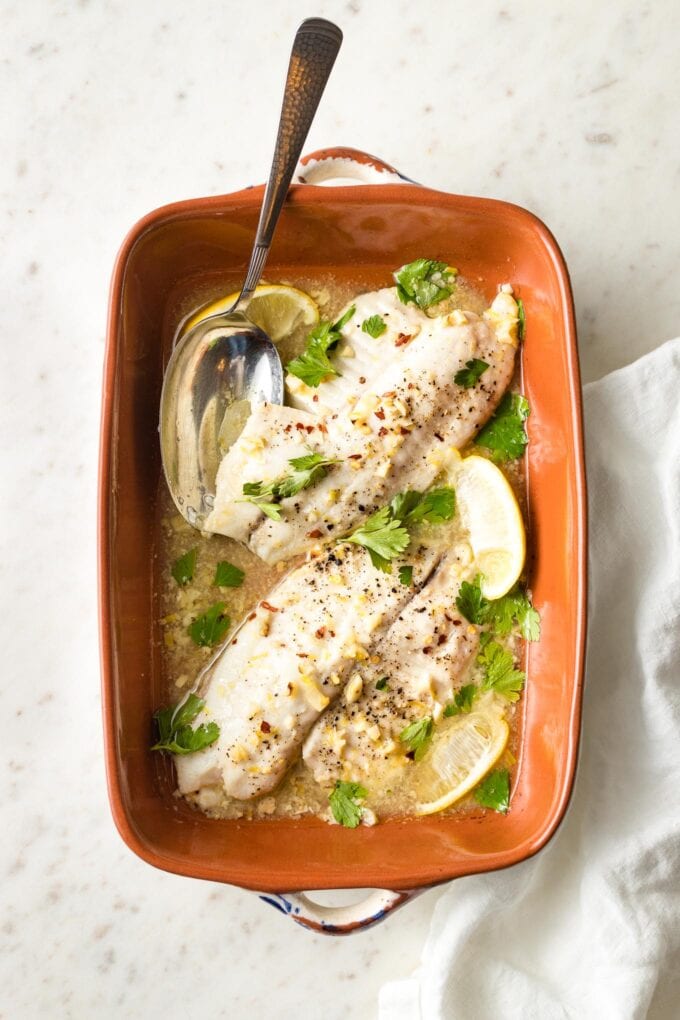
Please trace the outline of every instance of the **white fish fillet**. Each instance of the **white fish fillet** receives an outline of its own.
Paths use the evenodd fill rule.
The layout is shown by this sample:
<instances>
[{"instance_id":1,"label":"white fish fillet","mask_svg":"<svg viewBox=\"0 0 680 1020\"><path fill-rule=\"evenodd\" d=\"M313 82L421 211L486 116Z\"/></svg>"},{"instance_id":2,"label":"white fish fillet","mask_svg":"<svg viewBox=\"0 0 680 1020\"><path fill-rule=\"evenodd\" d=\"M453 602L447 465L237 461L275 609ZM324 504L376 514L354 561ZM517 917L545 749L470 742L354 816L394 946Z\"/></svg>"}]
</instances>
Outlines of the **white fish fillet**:
<instances>
[{"instance_id":1,"label":"white fish fillet","mask_svg":"<svg viewBox=\"0 0 680 1020\"><path fill-rule=\"evenodd\" d=\"M302 756L319 784L326 785L338 779L360 780L371 771L377 760L386 760L396 752L405 752L398 736L409 723L428 716L436 719L461 683L478 647L478 631L459 614L455 606L455 596L465 572L461 570L453 553L447 553L426 585L399 614L375 648L380 664L359 666L340 697L319 719L305 742ZM379 690L375 684L383 678L387 689ZM359 697L352 697L360 685Z\"/></svg>"},{"instance_id":2,"label":"white fish fillet","mask_svg":"<svg viewBox=\"0 0 680 1020\"><path fill-rule=\"evenodd\" d=\"M350 303L356 308L353 316L341 331L343 339L332 354L333 364L339 374L328 379L314 389L295 376L287 374L285 382L291 406L316 414L327 414L344 410L353 406L361 392L383 373L387 364L405 350L405 344L395 348L395 342L407 336L415 337L431 321L414 304L405 304L400 301L395 286L361 295ZM380 315L387 329L376 339L362 329L363 322L375 315Z\"/></svg>"},{"instance_id":3,"label":"white fish fillet","mask_svg":"<svg viewBox=\"0 0 680 1020\"><path fill-rule=\"evenodd\" d=\"M464 446L491 415L509 383L514 369L515 341L507 323L516 321L516 304L509 294L499 294L491 309L481 317L471 313L454 312L450 316L425 320L417 336L384 359L382 372L351 407L318 418L302 417L299 429L295 418L304 412L256 407L242 436L225 457L219 469L214 509L206 523L206 529L244 540L259 557L273 564L349 531L364 516L388 502L395 493L409 488L423 490L430 486L453 452ZM237 500L244 480L270 480L284 473L287 460L300 455L302 439L307 446L341 462L320 482L281 503L282 521L273 521ZM466 390L454 382L454 376L472 357L484 360L489 366L476 386Z\"/></svg>"},{"instance_id":4,"label":"white fish fillet","mask_svg":"<svg viewBox=\"0 0 680 1020\"><path fill-rule=\"evenodd\" d=\"M194 725L216 721L221 731L215 744L191 755L175 757L179 789L184 795L218 783L232 797L247 799L272 791L297 755L306 735L323 710L339 695L351 670L368 659L369 651L415 592L398 581L398 560L390 575L375 570L365 549L347 545L327 552L292 571L253 612L219 656L199 692L206 702ZM435 550L417 547L409 551L408 562L414 565L414 580L418 586L425 581L442 556Z\"/></svg>"}]
</instances>

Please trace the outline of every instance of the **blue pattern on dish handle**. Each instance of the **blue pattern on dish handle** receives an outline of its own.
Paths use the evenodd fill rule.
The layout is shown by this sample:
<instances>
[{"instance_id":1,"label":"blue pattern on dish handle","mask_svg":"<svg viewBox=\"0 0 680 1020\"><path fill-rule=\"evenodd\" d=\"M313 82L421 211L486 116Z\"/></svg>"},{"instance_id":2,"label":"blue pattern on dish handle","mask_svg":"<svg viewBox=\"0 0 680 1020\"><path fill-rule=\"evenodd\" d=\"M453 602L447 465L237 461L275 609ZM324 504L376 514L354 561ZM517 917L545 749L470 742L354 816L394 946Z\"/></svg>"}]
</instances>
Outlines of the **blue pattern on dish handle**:
<instances>
[{"instance_id":1,"label":"blue pattern on dish handle","mask_svg":"<svg viewBox=\"0 0 680 1020\"><path fill-rule=\"evenodd\" d=\"M373 890L369 895L357 903L345 906L324 906L313 901L304 893L258 893L260 899L302 926L319 934L334 935L346 935L364 930L384 920L391 912L404 905L423 890L414 890L399 892L384 890Z\"/></svg>"},{"instance_id":2,"label":"blue pattern on dish handle","mask_svg":"<svg viewBox=\"0 0 680 1020\"><path fill-rule=\"evenodd\" d=\"M359 902L348 906L324 906L313 901L304 893L259 893L260 899L308 930L327 935L346 935L361 931L381 922L391 913L425 890L419 889L400 892L385 890L375 890ZM332 148L320 160L304 156L294 173L293 181L305 184L324 186L363 184L416 183L376 157L370 157L371 163L367 164L361 159L352 159L352 152L366 160L366 154L350 149L342 149L342 155L334 155Z\"/></svg>"}]
</instances>

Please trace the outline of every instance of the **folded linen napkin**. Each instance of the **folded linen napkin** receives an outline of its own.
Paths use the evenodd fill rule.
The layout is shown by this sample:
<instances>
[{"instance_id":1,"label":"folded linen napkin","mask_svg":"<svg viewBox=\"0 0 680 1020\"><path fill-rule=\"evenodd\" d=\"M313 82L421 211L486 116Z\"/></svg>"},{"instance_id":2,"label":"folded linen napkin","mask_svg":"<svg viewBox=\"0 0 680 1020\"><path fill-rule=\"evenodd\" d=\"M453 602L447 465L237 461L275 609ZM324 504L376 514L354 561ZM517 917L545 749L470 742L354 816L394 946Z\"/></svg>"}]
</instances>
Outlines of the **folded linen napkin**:
<instances>
[{"instance_id":1,"label":"folded linen napkin","mask_svg":"<svg viewBox=\"0 0 680 1020\"><path fill-rule=\"evenodd\" d=\"M537 857L506 871L463 879L450 885L436 907L421 966L415 977L385 985L380 994L380 1020L535 1020L676 1020L680 1015L680 338L584 389L590 520L590 607L581 753L573 799L564 821L551 843Z\"/></svg>"}]
</instances>

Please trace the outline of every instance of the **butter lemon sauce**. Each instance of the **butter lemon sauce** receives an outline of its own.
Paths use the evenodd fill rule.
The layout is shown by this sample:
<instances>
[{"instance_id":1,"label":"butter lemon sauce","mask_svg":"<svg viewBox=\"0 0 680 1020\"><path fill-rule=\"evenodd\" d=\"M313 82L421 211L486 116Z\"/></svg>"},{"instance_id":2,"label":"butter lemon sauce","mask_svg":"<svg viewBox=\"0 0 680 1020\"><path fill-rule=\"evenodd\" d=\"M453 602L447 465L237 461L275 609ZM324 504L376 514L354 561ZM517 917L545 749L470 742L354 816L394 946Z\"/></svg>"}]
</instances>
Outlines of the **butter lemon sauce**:
<instances>
[{"instance_id":1,"label":"butter lemon sauce","mask_svg":"<svg viewBox=\"0 0 680 1020\"><path fill-rule=\"evenodd\" d=\"M158 573L157 602L162 638L161 658L165 703L175 703L193 688L197 675L215 653L213 647L197 645L187 629L213 604L223 603L230 622L225 638L303 557L268 565L239 542L218 534L199 534L176 512L163 482L159 492L157 533ZM188 800L209 815L222 818L292 817L310 813L330 821L329 788L316 782L310 769L299 758L273 792L248 802L229 797L219 783L202 789L186 796ZM365 787L364 821L413 814L420 796L417 763L409 763L400 752L371 762L370 772L356 777ZM312 295L319 305L322 318L331 319L349 302L366 290L360 280L338 284L333 278L295 279L294 285ZM463 523L457 513L449 523L423 528L418 537L421 542L442 550L455 550L462 562L471 555ZM480 290L459 277L454 293L436 313L465 309L481 314L489 304ZM505 716L510 726L510 739L498 765L512 768L518 741L516 703L505 706ZM503 465L504 472L524 513L525 494L523 462L520 458ZM219 563L229 563L243 572L243 581L237 588L215 584ZM174 563L195 549L195 564L190 581L180 585L172 573ZM305 330L280 344L284 364L300 352L305 345ZM480 810L478 804L467 795L444 813ZM505 636L501 643L515 654L518 650L517 636ZM474 661L462 683L474 682L479 671ZM371 313L370 296L363 294L362 313ZM511 388L516 389L517 374Z\"/></svg>"}]
</instances>

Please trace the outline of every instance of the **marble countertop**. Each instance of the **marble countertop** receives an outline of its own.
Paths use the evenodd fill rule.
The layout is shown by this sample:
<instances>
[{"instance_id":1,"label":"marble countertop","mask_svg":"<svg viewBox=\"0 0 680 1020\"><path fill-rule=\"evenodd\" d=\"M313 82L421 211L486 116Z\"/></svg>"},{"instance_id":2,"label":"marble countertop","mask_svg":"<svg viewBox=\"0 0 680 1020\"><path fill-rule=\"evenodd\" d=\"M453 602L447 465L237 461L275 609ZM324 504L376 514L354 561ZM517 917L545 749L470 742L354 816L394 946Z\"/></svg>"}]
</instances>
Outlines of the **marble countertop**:
<instances>
[{"instance_id":1,"label":"marble countertop","mask_svg":"<svg viewBox=\"0 0 680 1020\"><path fill-rule=\"evenodd\" d=\"M442 189L509 199L534 211L550 225L565 253L575 288L583 372L586 382L623 365L680 331L680 289L673 274L680 263L680 135L677 130L679 7L674 3L564 4L479 2L471 5L368 0L269 3L87 0L0 1L0 121L5 148L0 170L3 327L0 416L2 420L2 640L6 665L0 697L4 721L0 1016L11 1018L212 1017L373 1018L380 985L417 967L437 891L429 892L374 931L342 941L311 936L242 891L158 873L130 854L114 830L106 799L100 724L95 575L95 493L100 387L108 281L116 249L129 226L149 209L175 199L229 191L266 177L290 43L298 21L315 12L340 23L346 40L306 149L345 144L375 152L414 178Z\"/></svg>"}]
</instances>

